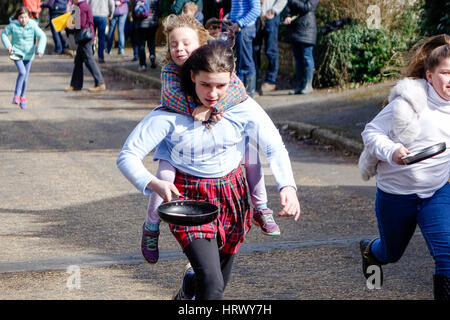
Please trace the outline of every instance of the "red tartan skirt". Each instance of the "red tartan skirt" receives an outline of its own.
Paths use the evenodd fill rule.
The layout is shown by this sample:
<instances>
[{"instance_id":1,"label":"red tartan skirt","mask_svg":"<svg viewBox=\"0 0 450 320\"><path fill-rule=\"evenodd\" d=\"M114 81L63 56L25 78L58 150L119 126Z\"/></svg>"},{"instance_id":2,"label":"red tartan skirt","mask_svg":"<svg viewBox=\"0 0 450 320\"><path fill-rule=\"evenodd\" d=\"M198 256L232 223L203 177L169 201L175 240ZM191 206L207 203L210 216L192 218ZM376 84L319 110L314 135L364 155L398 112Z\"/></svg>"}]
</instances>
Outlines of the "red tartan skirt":
<instances>
[{"instance_id":1,"label":"red tartan skirt","mask_svg":"<svg viewBox=\"0 0 450 320\"><path fill-rule=\"evenodd\" d=\"M185 226L169 225L171 231L183 249L184 250L194 239L217 239L218 245L221 251L229 254L233 254L237 253L240 245L244 240L246 233L250 230L251 224L251 212L248 200L246 181L240 166L227 175L220 178L202 178L193 176L178 170L176 173L175 184L182 195L181 200L188 200L207 201L216 205L219 207L219 213L217 219L210 223L199 226Z\"/></svg>"}]
</instances>

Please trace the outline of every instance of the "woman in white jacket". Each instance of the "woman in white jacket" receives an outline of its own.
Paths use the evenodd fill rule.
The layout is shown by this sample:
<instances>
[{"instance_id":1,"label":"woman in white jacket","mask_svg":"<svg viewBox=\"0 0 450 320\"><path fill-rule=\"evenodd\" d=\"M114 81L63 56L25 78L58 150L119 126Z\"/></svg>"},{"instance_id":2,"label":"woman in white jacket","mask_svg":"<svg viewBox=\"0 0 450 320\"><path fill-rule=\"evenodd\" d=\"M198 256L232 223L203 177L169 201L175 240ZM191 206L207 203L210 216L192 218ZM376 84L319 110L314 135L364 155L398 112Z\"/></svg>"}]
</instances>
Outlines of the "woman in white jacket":
<instances>
[{"instance_id":1,"label":"woman in white jacket","mask_svg":"<svg viewBox=\"0 0 450 320\"><path fill-rule=\"evenodd\" d=\"M381 265L398 261L401 258L418 224L426 241L429 250L435 261L434 290L434 299L448 299L450 295L450 185L449 181L450 165L450 154L448 150L436 156L412 165L404 165L401 158L428 146L443 142L450 146L450 36L440 35L431 38L418 48L410 64L407 76L394 87L389 98L390 103L366 126L362 134L365 150L359 163L363 176L367 178L376 172L377 188L375 207L380 237L372 240L361 240L360 245L363 262L363 273L366 278L370 277L374 269L367 269L372 265L379 266L380 284L382 280Z\"/></svg>"}]
</instances>

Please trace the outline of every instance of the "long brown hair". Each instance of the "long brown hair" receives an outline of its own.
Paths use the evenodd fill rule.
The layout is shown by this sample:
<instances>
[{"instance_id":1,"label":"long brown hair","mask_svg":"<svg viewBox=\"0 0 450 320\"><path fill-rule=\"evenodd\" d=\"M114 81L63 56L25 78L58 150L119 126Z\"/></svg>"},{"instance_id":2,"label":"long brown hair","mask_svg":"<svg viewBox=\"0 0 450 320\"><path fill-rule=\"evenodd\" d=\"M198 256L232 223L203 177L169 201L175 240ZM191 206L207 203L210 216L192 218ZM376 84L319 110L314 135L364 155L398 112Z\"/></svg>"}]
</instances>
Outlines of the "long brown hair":
<instances>
[{"instance_id":1,"label":"long brown hair","mask_svg":"<svg viewBox=\"0 0 450 320\"><path fill-rule=\"evenodd\" d=\"M417 79L420 78L426 79L426 70L431 70L429 65L426 66L426 61L433 51L439 47L447 45L450 45L450 36L446 34L441 34L436 36L425 39L417 44L413 49L414 52L412 56L408 67L406 76ZM432 68L433 68L437 65L433 65Z\"/></svg>"},{"instance_id":2,"label":"long brown hair","mask_svg":"<svg viewBox=\"0 0 450 320\"><path fill-rule=\"evenodd\" d=\"M29 18L30 16L31 18L31 14L28 8L24 7L22 7L18 8L15 12L13 17L14 19L18 19L19 16L23 14L27 14Z\"/></svg>"},{"instance_id":3,"label":"long brown hair","mask_svg":"<svg viewBox=\"0 0 450 320\"><path fill-rule=\"evenodd\" d=\"M165 18L162 24L164 33L166 37L166 43L167 49L166 56L163 62L164 64L168 63L171 59L170 51L169 36L171 32L175 29L180 28L190 28L194 30L197 34L200 46L206 44L208 40L212 39L208 31L204 27L197 19L190 15L183 14L179 15L171 14Z\"/></svg>"},{"instance_id":4,"label":"long brown hair","mask_svg":"<svg viewBox=\"0 0 450 320\"><path fill-rule=\"evenodd\" d=\"M185 93L192 96L196 96L194 85L191 78L191 70L194 74L198 74L201 71L212 73L221 72L229 72L231 75L235 70L235 61L234 54L229 42L221 40L210 40L207 44L200 47L193 52L183 65L180 72L181 86Z\"/></svg>"}]
</instances>

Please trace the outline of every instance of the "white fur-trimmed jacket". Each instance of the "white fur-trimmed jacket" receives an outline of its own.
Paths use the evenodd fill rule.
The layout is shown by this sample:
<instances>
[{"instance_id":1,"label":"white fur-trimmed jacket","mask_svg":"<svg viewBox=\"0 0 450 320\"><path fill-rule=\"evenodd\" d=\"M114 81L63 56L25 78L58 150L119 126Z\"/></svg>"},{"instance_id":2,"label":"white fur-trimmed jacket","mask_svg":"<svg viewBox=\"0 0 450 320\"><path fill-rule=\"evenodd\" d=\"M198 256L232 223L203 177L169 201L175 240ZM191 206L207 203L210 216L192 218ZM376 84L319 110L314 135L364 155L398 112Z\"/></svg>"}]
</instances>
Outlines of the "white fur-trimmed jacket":
<instances>
[{"instance_id":1,"label":"white fur-trimmed jacket","mask_svg":"<svg viewBox=\"0 0 450 320\"><path fill-rule=\"evenodd\" d=\"M413 141L420 133L420 127L418 124L418 119L421 112L427 105L427 81L424 79L416 79L404 78L397 83L391 90L388 100L390 104L395 98L402 97L393 107L393 115L392 126L389 135L390 139L395 142L403 145L407 145ZM360 171L363 180L367 180L376 175L376 169L379 160L365 148L360 156L358 164Z\"/></svg>"}]
</instances>

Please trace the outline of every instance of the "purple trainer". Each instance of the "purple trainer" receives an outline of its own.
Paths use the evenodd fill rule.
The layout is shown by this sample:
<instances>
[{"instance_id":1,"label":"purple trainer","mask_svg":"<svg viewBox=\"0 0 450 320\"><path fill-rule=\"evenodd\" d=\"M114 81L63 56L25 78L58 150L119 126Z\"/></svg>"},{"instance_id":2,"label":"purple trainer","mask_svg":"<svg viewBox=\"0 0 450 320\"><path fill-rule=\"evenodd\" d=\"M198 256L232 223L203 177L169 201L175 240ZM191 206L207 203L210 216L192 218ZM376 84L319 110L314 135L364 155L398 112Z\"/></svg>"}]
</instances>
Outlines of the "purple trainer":
<instances>
[{"instance_id":1,"label":"purple trainer","mask_svg":"<svg viewBox=\"0 0 450 320\"><path fill-rule=\"evenodd\" d=\"M271 236L279 236L280 234L280 230L273 217L273 211L267 208L268 209L260 209L262 210L255 209L252 219L253 224L257 225L261 228L261 232L266 235Z\"/></svg>"},{"instance_id":2,"label":"purple trainer","mask_svg":"<svg viewBox=\"0 0 450 320\"><path fill-rule=\"evenodd\" d=\"M144 222L143 228L141 246L141 251L143 256L147 262L151 263L155 263L158 261L159 257L158 241L159 235L159 229L158 231L154 231L148 230L145 228L145 223Z\"/></svg>"}]
</instances>

